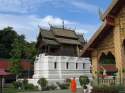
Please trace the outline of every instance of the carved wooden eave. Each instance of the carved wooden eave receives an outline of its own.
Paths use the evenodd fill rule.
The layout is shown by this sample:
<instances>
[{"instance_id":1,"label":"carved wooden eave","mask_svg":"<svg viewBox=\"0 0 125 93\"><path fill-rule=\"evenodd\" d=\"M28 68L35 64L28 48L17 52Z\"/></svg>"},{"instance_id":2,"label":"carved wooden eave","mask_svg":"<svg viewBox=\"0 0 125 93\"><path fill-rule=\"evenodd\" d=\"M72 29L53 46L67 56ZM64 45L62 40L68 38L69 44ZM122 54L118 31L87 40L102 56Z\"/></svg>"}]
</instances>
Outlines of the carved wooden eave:
<instances>
[{"instance_id":1,"label":"carved wooden eave","mask_svg":"<svg viewBox=\"0 0 125 93\"><path fill-rule=\"evenodd\" d=\"M93 48L96 46L96 43L100 43L98 41L104 34L106 32L110 29L114 27L115 25L114 26L115 21L114 23L115 17L117 15L124 4L125 2L125 0L113 0L111 5L110 6L106 11L103 16L103 23L100 27L92 37L86 45L83 50L81 56L87 57L91 57L91 55L92 49L91 51L88 49Z\"/></svg>"},{"instance_id":2,"label":"carved wooden eave","mask_svg":"<svg viewBox=\"0 0 125 93\"><path fill-rule=\"evenodd\" d=\"M105 21L96 32L89 41L84 48L82 52L81 56L88 57L90 57L91 52L93 51L96 44L97 42L98 44L98 39L99 41L101 37L102 39L103 34L109 29L113 27L114 26L110 25L107 21Z\"/></svg>"},{"instance_id":3,"label":"carved wooden eave","mask_svg":"<svg viewBox=\"0 0 125 93\"><path fill-rule=\"evenodd\" d=\"M124 5L125 1L125 0L112 0L112 2L110 6L108 8L104 13L102 16L103 22L108 15L117 16L115 15L119 12L119 8L120 10L123 5Z\"/></svg>"},{"instance_id":4,"label":"carved wooden eave","mask_svg":"<svg viewBox=\"0 0 125 93\"><path fill-rule=\"evenodd\" d=\"M105 20L108 25L115 26L115 20L114 22L115 18L114 16L109 15L107 16L106 16Z\"/></svg>"}]
</instances>

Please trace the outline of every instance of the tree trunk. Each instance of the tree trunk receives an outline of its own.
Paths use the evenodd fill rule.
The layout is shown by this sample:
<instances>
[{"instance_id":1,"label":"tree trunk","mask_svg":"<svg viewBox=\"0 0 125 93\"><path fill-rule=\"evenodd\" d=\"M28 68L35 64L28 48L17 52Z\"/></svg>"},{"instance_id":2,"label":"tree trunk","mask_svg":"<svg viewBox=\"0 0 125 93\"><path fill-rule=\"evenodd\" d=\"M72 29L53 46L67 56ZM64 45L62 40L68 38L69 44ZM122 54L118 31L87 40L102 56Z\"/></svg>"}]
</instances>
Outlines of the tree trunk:
<instances>
[{"instance_id":1,"label":"tree trunk","mask_svg":"<svg viewBox=\"0 0 125 93\"><path fill-rule=\"evenodd\" d=\"M16 75L16 82L18 79L18 75Z\"/></svg>"}]
</instances>

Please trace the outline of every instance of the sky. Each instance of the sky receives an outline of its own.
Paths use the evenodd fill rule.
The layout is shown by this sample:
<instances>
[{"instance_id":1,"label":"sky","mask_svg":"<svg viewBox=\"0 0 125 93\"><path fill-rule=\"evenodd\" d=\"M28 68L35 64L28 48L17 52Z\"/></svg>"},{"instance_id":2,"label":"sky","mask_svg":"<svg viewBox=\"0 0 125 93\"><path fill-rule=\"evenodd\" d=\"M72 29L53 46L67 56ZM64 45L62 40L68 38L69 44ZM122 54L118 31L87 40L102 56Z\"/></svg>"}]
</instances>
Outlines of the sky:
<instances>
[{"instance_id":1,"label":"sky","mask_svg":"<svg viewBox=\"0 0 125 93\"><path fill-rule=\"evenodd\" d=\"M89 40L94 33L99 27L101 24L101 22L99 18L99 10L103 11L101 12L103 13L108 7L111 4L112 0L0 0L0 29L2 29L8 26L10 26L19 34L24 34L26 38L26 40L31 41L36 41L39 31L39 27L44 28L49 28L49 24L56 26L62 26L63 20L64 20L65 27L71 29L75 30L76 32L83 33L85 38L88 40Z\"/></svg>"}]
</instances>

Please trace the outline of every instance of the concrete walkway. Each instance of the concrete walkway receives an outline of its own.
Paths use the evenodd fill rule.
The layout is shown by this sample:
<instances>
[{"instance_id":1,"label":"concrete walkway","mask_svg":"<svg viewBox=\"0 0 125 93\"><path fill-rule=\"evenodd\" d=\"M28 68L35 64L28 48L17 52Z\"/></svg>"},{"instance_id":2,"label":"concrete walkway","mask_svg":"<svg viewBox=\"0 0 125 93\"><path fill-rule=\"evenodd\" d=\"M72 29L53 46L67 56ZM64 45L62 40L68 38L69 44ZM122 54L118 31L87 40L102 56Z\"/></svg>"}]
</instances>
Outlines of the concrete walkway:
<instances>
[{"instance_id":1,"label":"concrete walkway","mask_svg":"<svg viewBox=\"0 0 125 93\"><path fill-rule=\"evenodd\" d=\"M23 93L71 93L71 91L69 90L57 90L53 91L44 91L32 92L22 92ZM77 89L77 93L83 93L82 90L83 89ZM21 93L21 92L20 92L20 93Z\"/></svg>"}]
</instances>

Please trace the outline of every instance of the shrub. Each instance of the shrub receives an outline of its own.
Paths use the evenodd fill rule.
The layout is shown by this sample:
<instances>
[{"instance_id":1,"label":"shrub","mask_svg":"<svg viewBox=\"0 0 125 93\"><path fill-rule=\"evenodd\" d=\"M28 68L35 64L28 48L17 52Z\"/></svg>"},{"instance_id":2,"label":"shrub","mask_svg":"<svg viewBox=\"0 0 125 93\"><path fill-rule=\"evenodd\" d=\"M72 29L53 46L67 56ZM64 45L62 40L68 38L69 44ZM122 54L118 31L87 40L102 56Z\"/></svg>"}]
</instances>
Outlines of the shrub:
<instances>
[{"instance_id":1,"label":"shrub","mask_svg":"<svg viewBox=\"0 0 125 93\"><path fill-rule=\"evenodd\" d=\"M60 89L68 89L69 88L69 84L63 83L61 83L57 82L57 86L58 85Z\"/></svg>"},{"instance_id":2,"label":"shrub","mask_svg":"<svg viewBox=\"0 0 125 93\"><path fill-rule=\"evenodd\" d=\"M70 86L71 80L72 79L66 79L65 82L68 86Z\"/></svg>"},{"instance_id":3,"label":"shrub","mask_svg":"<svg viewBox=\"0 0 125 93\"><path fill-rule=\"evenodd\" d=\"M22 86L22 85L21 81L14 81L13 84L14 88L18 89L23 87Z\"/></svg>"},{"instance_id":4,"label":"shrub","mask_svg":"<svg viewBox=\"0 0 125 93\"><path fill-rule=\"evenodd\" d=\"M34 84L30 84L29 85L28 80L25 79L23 80L13 82L14 89L15 88L25 90L38 90L38 87L33 85Z\"/></svg>"},{"instance_id":5,"label":"shrub","mask_svg":"<svg viewBox=\"0 0 125 93\"><path fill-rule=\"evenodd\" d=\"M119 91L125 89L125 87L122 85L115 85L109 86L105 85L102 85L98 86L94 86L93 91L93 93L119 93Z\"/></svg>"},{"instance_id":6,"label":"shrub","mask_svg":"<svg viewBox=\"0 0 125 93\"><path fill-rule=\"evenodd\" d=\"M87 84L89 84L89 78L86 76L80 76L79 79L80 85L83 86Z\"/></svg>"},{"instance_id":7,"label":"shrub","mask_svg":"<svg viewBox=\"0 0 125 93\"><path fill-rule=\"evenodd\" d=\"M48 86L48 80L47 82L46 78L40 78L37 83L40 85L41 89L42 90L46 90L47 84Z\"/></svg>"},{"instance_id":8,"label":"shrub","mask_svg":"<svg viewBox=\"0 0 125 93\"><path fill-rule=\"evenodd\" d=\"M22 80L22 88L25 90L27 90L28 82L28 81L29 80L26 79Z\"/></svg>"},{"instance_id":9,"label":"shrub","mask_svg":"<svg viewBox=\"0 0 125 93\"><path fill-rule=\"evenodd\" d=\"M28 84L26 85L25 86L25 90L38 90L38 87L33 85L34 84Z\"/></svg>"},{"instance_id":10,"label":"shrub","mask_svg":"<svg viewBox=\"0 0 125 93\"><path fill-rule=\"evenodd\" d=\"M53 90L57 89L57 86L53 84L48 86L47 85L47 90Z\"/></svg>"}]
</instances>

